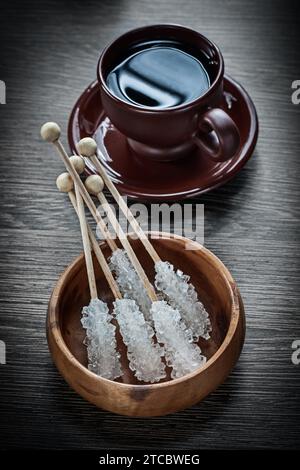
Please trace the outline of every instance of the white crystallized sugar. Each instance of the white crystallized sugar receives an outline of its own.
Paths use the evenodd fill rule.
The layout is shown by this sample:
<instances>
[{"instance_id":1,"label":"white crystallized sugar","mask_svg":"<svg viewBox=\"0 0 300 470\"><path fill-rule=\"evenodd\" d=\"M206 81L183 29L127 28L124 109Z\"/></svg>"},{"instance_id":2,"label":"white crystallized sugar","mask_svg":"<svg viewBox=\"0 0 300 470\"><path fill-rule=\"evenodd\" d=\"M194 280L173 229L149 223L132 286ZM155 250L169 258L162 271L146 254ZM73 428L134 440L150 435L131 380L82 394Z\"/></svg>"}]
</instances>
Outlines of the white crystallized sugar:
<instances>
[{"instance_id":1,"label":"white crystallized sugar","mask_svg":"<svg viewBox=\"0 0 300 470\"><path fill-rule=\"evenodd\" d=\"M192 332L187 328L182 321L179 311L171 307L164 301L157 301L152 304L151 311L155 327L157 340L164 345L165 355L167 361L167 365L172 368L171 377L175 379L183 376L204 365L207 359L201 354L201 350L196 344L192 342L193 338Z\"/></svg>"},{"instance_id":2,"label":"white crystallized sugar","mask_svg":"<svg viewBox=\"0 0 300 470\"><path fill-rule=\"evenodd\" d=\"M152 303L138 275L132 265L125 251L118 248L112 255L110 261L110 268L115 274L117 283L124 298L115 300L113 314L116 318L124 343L127 347L127 355L129 362L129 366L139 381L154 383L166 377L165 363L161 360L165 356L167 365L172 368L171 378L179 378L204 365L206 360L199 347L193 342L202 337L206 339L210 338L211 324L208 314L203 305L199 300L195 288L190 282L190 277L179 270L175 271L174 266L168 262L159 261L155 265L156 274L155 285L163 299ZM121 375L120 356L116 348L115 327L111 322L107 305L98 299L91 301L88 307L83 308L82 326L87 330L85 344L87 345L89 369L99 375L113 380ZM158 343L154 342L155 334Z\"/></svg>"},{"instance_id":3,"label":"white crystallized sugar","mask_svg":"<svg viewBox=\"0 0 300 470\"><path fill-rule=\"evenodd\" d=\"M99 299L92 299L89 305L84 307L82 311L82 317L81 321L82 325L86 330L86 337L84 342L87 346L88 362L88 368L96 374L105 378L113 380L122 375L120 363L120 356L116 348L116 343L115 332L116 328L111 322L112 317L109 315L109 311L107 305Z\"/></svg>"},{"instance_id":4,"label":"white crystallized sugar","mask_svg":"<svg viewBox=\"0 0 300 470\"><path fill-rule=\"evenodd\" d=\"M162 361L162 357L164 353L163 347L153 341L154 331L150 324L146 322L142 313L134 300L126 299L117 299L114 304L114 313L118 322L120 330L123 340L127 347L127 356L129 360L129 368L133 371L138 380L151 383L156 382L166 377L165 366Z\"/></svg>"},{"instance_id":5,"label":"white crystallized sugar","mask_svg":"<svg viewBox=\"0 0 300 470\"><path fill-rule=\"evenodd\" d=\"M181 316L186 326L192 331L195 342L201 337L209 340L211 329L211 323L208 314L203 305L199 300L197 293L193 285L189 282L190 277L179 270L175 271L173 265L168 262L159 261L155 265L156 274L155 281L156 288L164 294L170 305L179 310Z\"/></svg>"},{"instance_id":6,"label":"white crystallized sugar","mask_svg":"<svg viewBox=\"0 0 300 470\"><path fill-rule=\"evenodd\" d=\"M121 249L116 249L113 253L110 259L110 268L115 273L117 282L120 290L124 298L135 300L144 315L146 320L151 321L150 312L151 302L143 285L138 275L132 265L125 251Z\"/></svg>"}]
</instances>

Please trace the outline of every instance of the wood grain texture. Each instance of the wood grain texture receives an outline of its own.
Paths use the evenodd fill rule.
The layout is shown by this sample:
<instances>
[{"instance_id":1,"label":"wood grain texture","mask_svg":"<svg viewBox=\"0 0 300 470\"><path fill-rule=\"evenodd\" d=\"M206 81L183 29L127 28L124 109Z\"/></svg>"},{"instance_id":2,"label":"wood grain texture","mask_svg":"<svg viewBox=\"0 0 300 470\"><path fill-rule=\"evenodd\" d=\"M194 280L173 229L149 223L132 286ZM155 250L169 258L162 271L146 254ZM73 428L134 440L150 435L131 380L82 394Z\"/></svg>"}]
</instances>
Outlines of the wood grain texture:
<instances>
[{"instance_id":1,"label":"wood grain texture","mask_svg":"<svg viewBox=\"0 0 300 470\"><path fill-rule=\"evenodd\" d=\"M158 240L152 240L153 245L159 252L162 259L166 259L184 272L190 275L199 296L210 316L212 332L209 340L200 339L198 344L203 354L210 361L190 374L171 381L169 368L167 369L166 378L159 383L145 383L138 381L129 366L126 350L119 334L117 334L117 348L120 352L120 361L123 372L120 380L110 382L87 371L87 352L83 342L85 334L80 321L82 308L89 303L90 298L88 285L87 272L83 255L76 259L61 276L53 291L49 304L47 319L47 333L49 348L56 366L70 386L86 399L100 408L123 415L145 417L162 416L188 408L203 399L223 382L236 363L243 345L245 334L245 319L243 306L236 283L224 265L209 251L194 242L195 251L183 249L188 239L181 237L171 238L167 234ZM107 284L102 270L98 264L94 263L99 298L110 305L115 300ZM136 239L131 241L134 251L141 262L149 279L153 281L153 263L140 241ZM111 254L107 242L101 246L105 257Z\"/></svg>"},{"instance_id":2,"label":"wood grain texture","mask_svg":"<svg viewBox=\"0 0 300 470\"><path fill-rule=\"evenodd\" d=\"M0 77L7 84L7 105L0 107L1 135L0 182L1 186L0 279L0 339L7 343L7 364L0 367L0 423L1 447L52 448L186 448L295 448L300 446L300 368L291 363L291 342L300 336L298 279L299 275L299 118L300 108L291 104L291 82L299 77L300 53L299 14L296 1L222 0L151 0L55 1L18 3L14 0L0 7L1 52ZM68 114L81 91L94 79L99 52L109 40L127 29L140 25L166 21L181 23L199 30L219 44L224 54L226 71L242 83L254 100L260 121L260 137L255 154L240 174L229 184L197 200L205 205L205 243L230 269L240 288L244 301L248 327L244 349L238 364L224 385L200 404L177 414L151 420L125 418L101 411L85 402L66 385L51 362L45 335L45 320L48 300L58 276L81 250L80 232L71 205L55 189L55 179L63 169L58 157L39 139L39 127L45 120L58 120L65 136Z\"/></svg>"}]
</instances>

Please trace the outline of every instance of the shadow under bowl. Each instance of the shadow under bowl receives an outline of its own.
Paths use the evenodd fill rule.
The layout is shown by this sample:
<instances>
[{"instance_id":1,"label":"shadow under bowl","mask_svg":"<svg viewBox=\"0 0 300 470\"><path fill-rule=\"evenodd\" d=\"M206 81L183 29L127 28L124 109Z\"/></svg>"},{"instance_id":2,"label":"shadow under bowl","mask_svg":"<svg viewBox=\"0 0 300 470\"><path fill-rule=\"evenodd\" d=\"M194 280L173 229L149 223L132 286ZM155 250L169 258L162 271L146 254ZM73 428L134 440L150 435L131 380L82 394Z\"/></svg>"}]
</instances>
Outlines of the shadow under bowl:
<instances>
[{"instance_id":1,"label":"shadow under bowl","mask_svg":"<svg viewBox=\"0 0 300 470\"><path fill-rule=\"evenodd\" d=\"M167 379L159 383L149 384L138 382L129 368L125 347L117 331L117 340L124 372L122 378L112 381L98 376L87 369L87 356L86 347L83 343L85 332L81 325L81 309L90 302L88 282L83 253L60 276L49 301L47 321L47 335L50 352L59 371L72 388L85 399L99 407L119 414L131 416L159 416L175 412L197 403L218 387L226 378L237 361L242 348L245 334L245 321L243 305L237 286L228 270L216 256L199 244L182 237L162 233L152 232L152 243L162 260L167 260L186 274L190 275L199 297L209 313L212 325L212 331L210 340L200 339L199 344L208 362L201 368L181 378L170 380L170 369ZM111 306L114 299L100 267L94 258L94 264L99 297ZM152 261L139 240L131 239L133 248L150 279L154 280L154 267ZM101 247L108 260L110 251L106 243L102 242Z\"/></svg>"}]
</instances>

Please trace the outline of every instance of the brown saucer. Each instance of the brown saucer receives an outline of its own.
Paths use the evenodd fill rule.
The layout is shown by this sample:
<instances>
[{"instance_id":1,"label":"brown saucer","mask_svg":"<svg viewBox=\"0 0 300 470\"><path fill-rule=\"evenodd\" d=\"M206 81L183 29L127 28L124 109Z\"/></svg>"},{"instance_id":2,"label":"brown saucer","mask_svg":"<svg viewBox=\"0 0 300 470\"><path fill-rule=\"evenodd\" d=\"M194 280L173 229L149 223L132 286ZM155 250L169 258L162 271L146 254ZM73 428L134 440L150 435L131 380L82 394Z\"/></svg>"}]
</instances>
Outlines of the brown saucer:
<instances>
[{"instance_id":1,"label":"brown saucer","mask_svg":"<svg viewBox=\"0 0 300 470\"><path fill-rule=\"evenodd\" d=\"M76 154L76 143L82 138L87 136L95 138L104 156L102 162L121 193L142 200L177 200L192 197L211 190L227 182L240 171L252 154L257 140L258 130L258 121L256 112L253 102L245 90L234 79L224 76L224 99L221 107L225 110L238 126L241 138L241 148L234 158L225 162L216 162L197 150L187 158L173 162L157 162L148 160L137 155L129 148L126 138L112 124L103 111L98 83L94 82L87 88L79 98L73 109L69 120L68 131L69 144L72 152Z\"/></svg>"}]
</instances>

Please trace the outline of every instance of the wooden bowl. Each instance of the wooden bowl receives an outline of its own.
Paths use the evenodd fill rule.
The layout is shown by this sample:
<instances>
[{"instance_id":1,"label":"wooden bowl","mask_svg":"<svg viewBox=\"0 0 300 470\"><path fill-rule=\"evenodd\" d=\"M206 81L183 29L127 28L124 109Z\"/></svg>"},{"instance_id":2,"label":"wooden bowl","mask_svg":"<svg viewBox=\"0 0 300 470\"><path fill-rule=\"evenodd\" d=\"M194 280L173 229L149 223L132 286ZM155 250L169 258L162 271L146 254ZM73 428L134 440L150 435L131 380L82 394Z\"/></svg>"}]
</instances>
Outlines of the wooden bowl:
<instances>
[{"instance_id":1,"label":"wooden bowl","mask_svg":"<svg viewBox=\"0 0 300 470\"><path fill-rule=\"evenodd\" d=\"M120 346L123 367L125 371L123 378L118 381L107 380L96 375L88 370L86 348L83 344L85 332L80 323L82 306L89 304L89 291L83 253L71 264L61 276L53 291L49 304L47 320L47 335L49 347L54 361L59 371L72 388L83 397L97 406L115 413L131 416L159 416L178 411L199 402L223 382L237 361L243 345L245 330L244 308L237 286L230 273L217 257L197 243L178 236L170 238L169 234L160 234L161 238L152 240L154 246L163 260L167 260L190 276L201 300L210 314L213 330L209 341L201 339L199 343L208 360L205 366L181 378L154 384L142 384L137 381L128 367L126 351L119 336L117 339ZM151 280L154 276L153 263L138 239L131 242L137 255ZM94 262L99 297L111 304L113 299L109 288L98 263ZM110 252L105 242L101 244L105 256L109 258Z\"/></svg>"}]
</instances>

